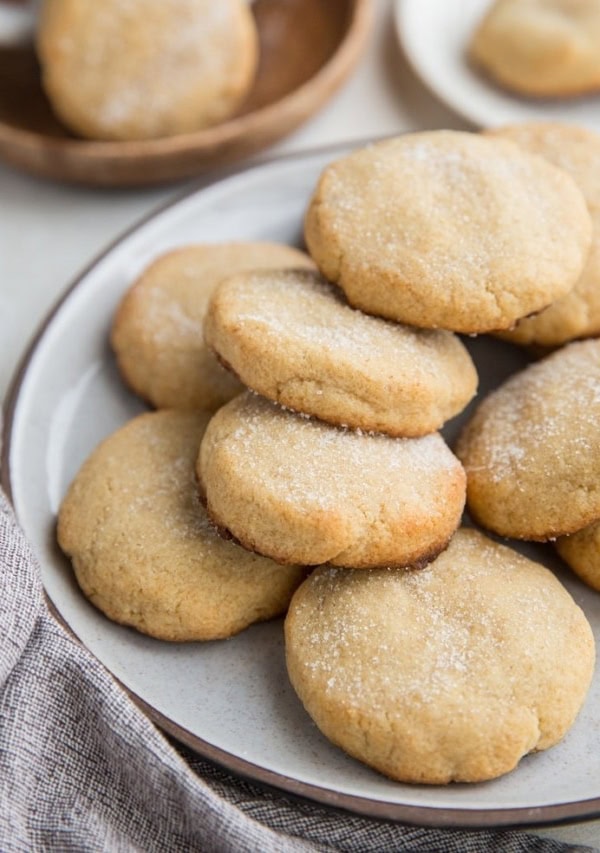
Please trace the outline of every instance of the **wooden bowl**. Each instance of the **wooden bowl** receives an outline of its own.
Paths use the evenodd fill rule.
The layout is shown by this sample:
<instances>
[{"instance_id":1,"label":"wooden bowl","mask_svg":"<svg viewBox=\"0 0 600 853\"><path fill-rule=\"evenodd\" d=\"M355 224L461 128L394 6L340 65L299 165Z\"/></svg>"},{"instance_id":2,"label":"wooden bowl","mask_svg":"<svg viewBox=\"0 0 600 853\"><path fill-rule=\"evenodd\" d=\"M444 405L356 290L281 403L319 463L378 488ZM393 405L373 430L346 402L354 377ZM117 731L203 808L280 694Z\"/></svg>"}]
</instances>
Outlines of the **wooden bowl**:
<instances>
[{"instance_id":1,"label":"wooden bowl","mask_svg":"<svg viewBox=\"0 0 600 853\"><path fill-rule=\"evenodd\" d=\"M257 0L253 6L260 39L261 57L255 85L243 107L235 117L217 126L193 133L153 140L114 142L86 140L74 137L56 119L40 85L39 69L32 44L0 45L0 158L19 168L39 176L91 185L149 185L192 176L204 170L249 156L292 131L318 109L344 81L359 59L369 29L371 0Z\"/></svg>"}]
</instances>

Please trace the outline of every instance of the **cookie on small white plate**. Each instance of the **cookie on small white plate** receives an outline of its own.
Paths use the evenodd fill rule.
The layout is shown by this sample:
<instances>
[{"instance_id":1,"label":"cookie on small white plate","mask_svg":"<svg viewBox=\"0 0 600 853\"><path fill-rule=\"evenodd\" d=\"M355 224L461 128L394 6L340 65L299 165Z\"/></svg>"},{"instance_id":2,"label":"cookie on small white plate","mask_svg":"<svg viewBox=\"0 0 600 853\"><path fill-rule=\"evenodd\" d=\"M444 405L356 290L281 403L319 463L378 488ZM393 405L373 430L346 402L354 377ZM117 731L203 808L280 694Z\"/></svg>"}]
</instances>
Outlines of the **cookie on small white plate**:
<instances>
[{"instance_id":1,"label":"cookie on small white plate","mask_svg":"<svg viewBox=\"0 0 600 853\"><path fill-rule=\"evenodd\" d=\"M600 0L494 0L472 37L468 51L471 61L501 85L517 93L531 97L570 97L600 90Z\"/></svg>"}]
</instances>

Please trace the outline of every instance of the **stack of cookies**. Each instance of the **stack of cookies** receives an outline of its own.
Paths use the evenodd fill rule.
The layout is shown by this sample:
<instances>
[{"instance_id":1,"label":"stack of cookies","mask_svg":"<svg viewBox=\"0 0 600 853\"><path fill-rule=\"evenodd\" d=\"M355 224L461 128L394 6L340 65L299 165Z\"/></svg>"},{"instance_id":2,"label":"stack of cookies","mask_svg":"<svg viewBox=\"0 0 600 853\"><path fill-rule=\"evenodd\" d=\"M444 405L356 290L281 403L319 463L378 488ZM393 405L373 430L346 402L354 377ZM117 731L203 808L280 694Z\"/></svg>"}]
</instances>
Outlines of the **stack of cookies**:
<instances>
[{"instance_id":1,"label":"stack of cookies","mask_svg":"<svg viewBox=\"0 0 600 853\"><path fill-rule=\"evenodd\" d=\"M262 396L246 392L221 409L209 424L199 459L198 474L212 519L248 548L284 563L329 564L358 568L416 565L427 562L444 548L459 524L464 504L465 474L436 429L465 406L476 390L476 371L462 343L449 332L416 329L368 316L350 307L332 284L310 271L258 271L230 278L219 285L209 306L205 328L206 342L248 387Z\"/></svg>"},{"instance_id":2,"label":"stack of cookies","mask_svg":"<svg viewBox=\"0 0 600 853\"><path fill-rule=\"evenodd\" d=\"M221 278L246 269L311 265L310 259L297 249L270 243L233 243L180 248L156 259L125 294L114 319L111 339L122 375L129 387L158 409L134 419L105 440L83 465L61 506L58 523L58 541L72 560L78 583L90 601L112 619L160 639L175 641L213 640L232 636L255 622L285 613L292 594L306 574L296 566L285 567L246 551L219 536L209 521L199 497L194 470L198 449L212 411L242 391L241 384L229 376L203 343L202 326L208 299Z\"/></svg>"},{"instance_id":3,"label":"stack of cookies","mask_svg":"<svg viewBox=\"0 0 600 853\"><path fill-rule=\"evenodd\" d=\"M390 139L340 159L325 170L307 208L304 234L312 260L297 251L268 244L189 247L157 260L126 295L116 316L111 338L124 379L155 406L173 410L143 415L106 440L83 467L60 509L59 538L88 597L111 617L157 636L183 640L222 636L287 609L286 648L290 681L319 729L350 754L395 779L413 782L481 781L508 772L526 753L556 744L572 724L591 681L595 645L586 618L551 572L473 530L459 529L467 486L473 515L487 527L505 534L502 519L542 513L545 502L531 499L542 481L538 471L518 507L507 498L522 490L512 468L546 443L548 417L555 417L555 394L545 398L547 361L529 369L544 375L513 381L528 388L483 405L460 439L457 460L437 430L463 410L476 392L477 372L457 333L503 332L573 292L589 260L593 226L585 199L568 172L505 138L439 131ZM600 503L589 500L595 472L583 473L593 441L593 420L583 414L594 397L595 381L588 377L572 392L567 407L585 390L585 401L573 427L580 443L582 470L565 465L580 486L585 521L600 517ZM597 344L573 344L557 384L564 386ZM538 408L541 422L520 447L521 417ZM547 469L556 468L567 426L561 422ZM193 408L218 409L210 419ZM119 603L139 578L124 609Z\"/></svg>"}]
</instances>

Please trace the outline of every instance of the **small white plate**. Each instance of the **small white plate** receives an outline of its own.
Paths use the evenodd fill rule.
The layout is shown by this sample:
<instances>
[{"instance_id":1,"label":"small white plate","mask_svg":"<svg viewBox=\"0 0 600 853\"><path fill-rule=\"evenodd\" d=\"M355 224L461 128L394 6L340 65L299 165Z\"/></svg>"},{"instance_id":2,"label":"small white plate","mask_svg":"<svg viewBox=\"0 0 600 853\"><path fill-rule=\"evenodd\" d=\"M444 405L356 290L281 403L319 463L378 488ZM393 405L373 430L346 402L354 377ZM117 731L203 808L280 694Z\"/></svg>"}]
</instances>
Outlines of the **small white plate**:
<instances>
[{"instance_id":1,"label":"small white plate","mask_svg":"<svg viewBox=\"0 0 600 853\"><path fill-rule=\"evenodd\" d=\"M324 164L344 152L340 148L272 162L195 192L151 217L112 246L71 288L44 326L16 381L6 411L3 482L10 491L19 521L40 559L44 585L57 613L80 639L129 690L155 721L188 745L239 774L326 803L370 815L432 825L483 826L548 822L592 816L600 812L600 675L596 680L583 710L565 740L552 750L525 758L515 772L487 784L434 787L397 784L353 760L325 740L303 710L286 678L281 620L255 626L229 641L169 645L110 622L86 601L75 584L72 569L55 544L56 511L67 487L85 457L101 439L143 408L123 386L107 344L110 323L119 298L145 265L165 250L191 242L260 238L298 244L301 240L303 210ZM509 345L481 338L468 341L479 367L482 388L488 388L523 363L523 354ZM566 584L600 633L600 596L583 586L575 577L563 577Z\"/></svg>"},{"instance_id":2,"label":"small white plate","mask_svg":"<svg viewBox=\"0 0 600 853\"><path fill-rule=\"evenodd\" d=\"M537 100L521 98L502 89L470 67L465 58L465 51L474 30L492 0L395 0L395 19L398 36L406 56L417 74L435 95L458 114L480 127L491 127L526 121L554 121L575 124L600 132L600 95L568 100Z\"/></svg>"}]
</instances>

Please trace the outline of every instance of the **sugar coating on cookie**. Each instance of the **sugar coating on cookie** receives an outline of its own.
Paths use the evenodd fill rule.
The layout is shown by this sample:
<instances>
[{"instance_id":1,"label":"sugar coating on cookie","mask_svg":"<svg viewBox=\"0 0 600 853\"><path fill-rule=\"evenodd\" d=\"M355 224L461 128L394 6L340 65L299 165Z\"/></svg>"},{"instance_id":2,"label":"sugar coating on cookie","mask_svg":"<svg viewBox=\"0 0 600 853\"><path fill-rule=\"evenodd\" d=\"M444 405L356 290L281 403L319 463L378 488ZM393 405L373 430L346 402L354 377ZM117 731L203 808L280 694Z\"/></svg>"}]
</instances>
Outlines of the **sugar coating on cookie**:
<instances>
[{"instance_id":1,"label":"sugar coating on cookie","mask_svg":"<svg viewBox=\"0 0 600 853\"><path fill-rule=\"evenodd\" d=\"M310 252L324 276L340 285L351 304L369 313L426 328L441 328L470 333L509 328L520 318L542 309L571 290L582 271L591 243L591 223L585 200L571 177L545 160L521 149L510 141L454 131L433 131L402 136L361 149L329 165L321 176L305 217L305 237Z\"/></svg>"},{"instance_id":2,"label":"sugar coating on cookie","mask_svg":"<svg viewBox=\"0 0 600 853\"><path fill-rule=\"evenodd\" d=\"M222 281L212 296L205 322L205 341L248 387L291 409L317 417L331 423L394 435L415 436L435 431L465 407L477 389L477 373L468 352L458 338L450 332L418 329L369 316L348 306L339 290L315 272L295 270L246 272Z\"/></svg>"},{"instance_id":3,"label":"sugar coating on cookie","mask_svg":"<svg viewBox=\"0 0 600 853\"><path fill-rule=\"evenodd\" d=\"M473 34L468 49L470 60L503 86L523 95L538 97L567 97L594 91L600 89L600 0L495 0Z\"/></svg>"},{"instance_id":4,"label":"sugar coating on cookie","mask_svg":"<svg viewBox=\"0 0 600 853\"><path fill-rule=\"evenodd\" d=\"M593 231L591 250L582 274L571 292L558 300L538 314L518 321L514 329L501 333L501 337L519 344L527 345L556 346L578 338L597 336L600 330L600 135L584 128L550 122L532 122L497 129L486 133L514 141L525 149L542 156L571 175L584 196L591 216Z\"/></svg>"},{"instance_id":5,"label":"sugar coating on cookie","mask_svg":"<svg viewBox=\"0 0 600 853\"><path fill-rule=\"evenodd\" d=\"M354 757L394 779L414 783L480 782L511 771L525 754L555 745L571 726L585 698L594 670L594 643L592 631L582 611L550 571L473 530L458 530L447 549L424 570L379 570L361 572L322 567L313 572L294 595L285 623L287 668L292 683L305 708L325 736Z\"/></svg>"},{"instance_id":6,"label":"sugar coating on cookie","mask_svg":"<svg viewBox=\"0 0 600 853\"><path fill-rule=\"evenodd\" d=\"M204 343L203 326L207 306L213 291L221 279L238 272L259 268L314 267L313 263L305 253L288 246L266 242L231 243L191 245L171 251L155 260L130 287L122 299L113 322L111 341L123 379L137 393L157 408L215 409L241 392L243 386L222 367Z\"/></svg>"},{"instance_id":7,"label":"sugar coating on cookie","mask_svg":"<svg viewBox=\"0 0 600 853\"><path fill-rule=\"evenodd\" d=\"M587 526L580 530L570 535L557 538L555 545L557 552L568 565L587 585L596 590L600 591L600 523L597 522Z\"/></svg>"},{"instance_id":8,"label":"sugar coating on cookie","mask_svg":"<svg viewBox=\"0 0 600 853\"><path fill-rule=\"evenodd\" d=\"M148 139L191 132L219 123L236 110L252 85L258 58L258 41L255 23L247 3L241 0L136 0L42 0L37 33L37 48L42 70L42 83L57 115L71 129L82 136L104 140L125 140Z\"/></svg>"},{"instance_id":9,"label":"sugar coating on cookie","mask_svg":"<svg viewBox=\"0 0 600 853\"><path fill-rule=\"evenodd\" d=\"M265 399L247 392L220 409L210 422L202 443L197 468L211 518L248 548L281 562L314 565L323 563L360 568L421 563L434 557L446 544L459 523L464 504L466 475L438 432L419 438L395 438L342 429L283 410Z\"/></svg>"},{"instance_id":10,"label":"sugar coating on cookie","mask_svg":"<svg viewBox=\"0 0 600 853\"><path fill-rule=\"evenodd\" d=\"M199 444L209 416L205 413L166 411L143 414L124 425L100 444L80 469L60 507L57 538L63 551L70 556L79 586L92 603L111 619L160 639L175 641L212 640L232 636L253 623L281 614L287 608L291 595L305 574L296 566L283 567L222 539L211 525L200 502L194 469Z\"/></svg>"},{"instance_id":11,"label":"sugar coating on cookie","mask_svg":"<svg viewBox=\"0 0 600 853\"><path fill-rule=\"evenodd\" d=\"M539 362L512 376L481 403L459 437L456 452L467 472L467 498L469 510L478 522L499 534L522 539L544 540L575 531L600 518L600 339L570 344Z\"/></svg>"}]
</instances>

